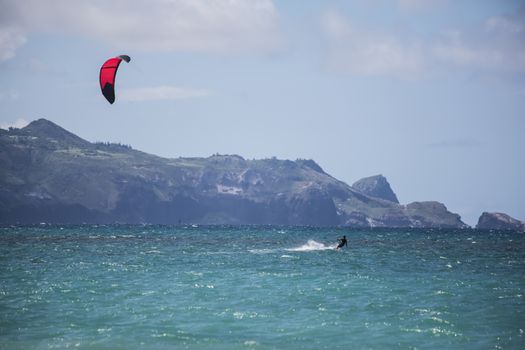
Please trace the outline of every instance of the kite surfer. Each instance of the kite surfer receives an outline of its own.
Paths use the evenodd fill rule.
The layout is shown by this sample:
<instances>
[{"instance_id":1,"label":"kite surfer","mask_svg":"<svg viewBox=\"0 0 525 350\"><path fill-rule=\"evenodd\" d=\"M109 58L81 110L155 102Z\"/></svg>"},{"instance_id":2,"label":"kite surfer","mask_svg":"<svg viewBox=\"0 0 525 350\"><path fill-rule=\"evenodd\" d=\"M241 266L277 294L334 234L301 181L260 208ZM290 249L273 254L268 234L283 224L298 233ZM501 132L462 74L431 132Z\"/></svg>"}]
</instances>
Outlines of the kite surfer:
<instances>
[{"instance_id":1,"label":"kite surfer","mask_svg":"<svg viewBox=\"0 0 525 350\"><path fill-rule=\"evenodd\" d=\"M343 246L347 246L347 241L346 236L342 236L344 237L338 239L338 243L339 242L336 248L338 250L342 248Z\"/></svg>"}]
</instances>

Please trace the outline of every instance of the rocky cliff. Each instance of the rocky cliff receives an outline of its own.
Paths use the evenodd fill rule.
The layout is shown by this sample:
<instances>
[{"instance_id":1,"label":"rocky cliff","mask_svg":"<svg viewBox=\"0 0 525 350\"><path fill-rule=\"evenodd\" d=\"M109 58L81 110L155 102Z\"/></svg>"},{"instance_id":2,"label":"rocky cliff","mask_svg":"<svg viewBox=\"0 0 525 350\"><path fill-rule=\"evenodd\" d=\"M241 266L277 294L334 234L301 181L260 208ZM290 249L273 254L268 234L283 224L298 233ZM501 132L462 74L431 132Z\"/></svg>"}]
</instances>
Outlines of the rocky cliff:
<instances>
[{"instance_id":1,"label":"rocky cliff","mask_svg":"<svg viewBox=\"0 0 525 350\"><path fill-rule=\"evenodd\" d=\"M386 178L382 175L377 175L375 176L367 177L359 180L352 185L352 188L360 192L369 196L386 200L396 203L400 203L399 202L396 195L391 188Z\"/></svg>"},{"instance_id":2,"label":"rocky cliff","mask_svg":"<svg viewBox=\"0 0 525 350\"><path fill-rule=\"evenodd\" d=\"M493 212L484 212L480 217L476 226L477 229L484 229L507 230L512 230L525 231L525 222L513 218L508 215L503 213Z\"/></svg>"},{"instance_id":3,"label":"rocky cliff","mask_svg":"<svg viewBox=\"0 0 525 350\"><path fill-rule=\"evenodd\" d=\"M330 176L313 160L284 160L274 159L248 160L236 155L216 155L206 158L187 158L167 159L144 153L125 145L89 142L44 119L40 119L21 129L0 130L0 223L33 223L44 222L67 223L148 223L259 224L373 227L465 227L459 216L448 211L442 203L424 202L399 205L395 196L384 191L386 179L378 182L383 191L365 190L358 185L354 188Z\"/></svg>"}]
</instances>

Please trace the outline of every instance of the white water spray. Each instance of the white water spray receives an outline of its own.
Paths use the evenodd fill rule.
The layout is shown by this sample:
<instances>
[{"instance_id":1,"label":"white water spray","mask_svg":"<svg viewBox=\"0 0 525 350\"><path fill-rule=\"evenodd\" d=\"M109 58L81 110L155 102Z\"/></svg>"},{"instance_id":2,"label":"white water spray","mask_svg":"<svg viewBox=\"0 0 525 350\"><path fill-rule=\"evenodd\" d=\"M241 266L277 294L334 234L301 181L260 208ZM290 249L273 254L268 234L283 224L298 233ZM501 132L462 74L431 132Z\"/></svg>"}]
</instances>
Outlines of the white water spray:
<instances>
[{"instance_id":1,"label":"white water spray","mask_svg":"<svg viewBox=\"0 0 525 350\"><path fill-rule=\"evenodd\" d=\"M336 248L336 244L332 245L325 245L314 240L308 240L307 243L298 247L294 248L284 249L288 251L303 252L310 251L327 250L331 250Z\"/></svg>"}]
</instances>

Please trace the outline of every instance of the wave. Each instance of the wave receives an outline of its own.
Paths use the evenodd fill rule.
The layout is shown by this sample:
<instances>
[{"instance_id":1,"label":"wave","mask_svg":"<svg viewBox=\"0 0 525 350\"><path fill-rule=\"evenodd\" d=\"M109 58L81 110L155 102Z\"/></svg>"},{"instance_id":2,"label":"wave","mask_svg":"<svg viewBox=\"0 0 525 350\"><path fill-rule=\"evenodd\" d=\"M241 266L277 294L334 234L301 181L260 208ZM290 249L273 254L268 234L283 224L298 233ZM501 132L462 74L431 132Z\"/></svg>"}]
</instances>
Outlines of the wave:
<instances>
[{"instance_id":1,"label":"wave","mask_svg":"<svg viewBox=\"0 0 525 350\"><path fill-rule=\"evenodd\" d=\"M294 248L284 249L288 251L303 252L310 251L327 250L331 250L335 249L337 245L336 244L330 245L325 245L314 240L308 240L307 243L298 247Z\"/></svg>"},{"instance_id":2,"label":"wave","mask_svg":"<svg viewBox=\"0 0 525 350\"><path fill-rule=\"evenodd\" d=\"M255 254L265 254L274 253L278 250L274 249L250 249L249 252Z\"/></svg>"},{"instance_id":3,"label":"wave","mask_svg":"<svg viewBox=\"0 0 525 350\"><path fill-rule=\"evenodd\" d=\"M330 245L326 245L322 243L318 242L314 240L308 240L307 243L297 247L292 248L276 249L249 249L248 252L255 254L269 254L276 253L282 250L292 252L304 252L313 251L328 250L332 250L336 248L337 244ZM293 257L288 255L284 255L281 257Z\"/></svg>"}]
</instances>

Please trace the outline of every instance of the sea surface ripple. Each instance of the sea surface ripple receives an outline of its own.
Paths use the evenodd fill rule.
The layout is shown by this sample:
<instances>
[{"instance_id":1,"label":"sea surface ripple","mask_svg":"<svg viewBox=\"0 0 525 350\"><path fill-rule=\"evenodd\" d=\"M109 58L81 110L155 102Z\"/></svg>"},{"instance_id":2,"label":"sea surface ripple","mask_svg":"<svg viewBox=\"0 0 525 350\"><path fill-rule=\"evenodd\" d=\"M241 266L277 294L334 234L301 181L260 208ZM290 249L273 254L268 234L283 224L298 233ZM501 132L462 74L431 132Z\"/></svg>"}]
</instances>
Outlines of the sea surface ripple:
<instances>
[{"instance_id":1,"label":"sea surface ripple","mask_svg":"<svg viewBox=\"0 0 525 350\"><path fill-rule=\"evenodd\" d=\"M525 349L525 234L514 232L463 230L353 230L336 228L248 227L218 226L212 227L140 225L136 226L67 226L40 225L0 227L0 349L45 349L60 348L101 349L407 349ZM336 238L347 235L350 247L334 251Z\"/></svg>"}]
</instances>

